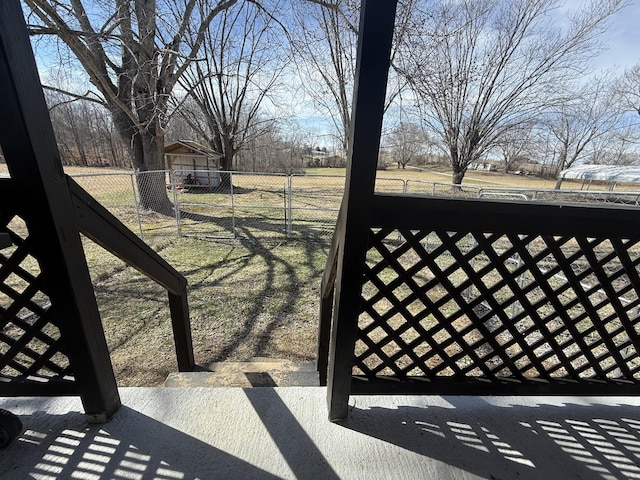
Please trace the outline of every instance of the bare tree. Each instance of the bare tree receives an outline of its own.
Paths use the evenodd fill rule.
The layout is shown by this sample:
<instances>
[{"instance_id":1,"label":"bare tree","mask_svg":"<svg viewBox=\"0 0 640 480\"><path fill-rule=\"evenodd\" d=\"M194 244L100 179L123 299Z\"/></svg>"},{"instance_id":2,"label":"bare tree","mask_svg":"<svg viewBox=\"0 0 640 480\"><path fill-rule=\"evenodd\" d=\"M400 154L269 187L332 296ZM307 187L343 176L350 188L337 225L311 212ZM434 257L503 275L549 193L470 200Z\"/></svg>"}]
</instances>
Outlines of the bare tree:
<instances>
[{"instance_id":1,"label":"bare tree","mask_svg":"<svg viewBox=\"0 0 640 480\"><path fill-rule=\"evenodd\" d=\"M627 125L615 129L602 136L594 141L594 145L587 159L588 164L625 166L638 164L640 157L638 150L637 125Z\"/></svg>"},{"instance_id":2,"label":"bare tree","mask_svg":"<svg viewBox=\"0 0 640 480\"><path fill-rule=\"evenodd\" d=\"M32 34L42 36L56 36L85 72L91 85L86 93L78 93L77 89L66 93L71 97L84 99L99 103L107 108L122 139L129 147L134 168L139 172L158 170L164 168L164 131L169 101L179 80L198 53L211 20L234 4L238 0L171 0L161 3L154 0L112 0L108 1L72 0L65 2L54 0L23 0L29 10L28 20ZM164 213L171 213L172 207L166 193L163 175L139 175L138 180L142 206Z\"/></svg>"},{"instance_id":3,"label":"bare tree","mask_svg":"<svg viewBox=\"0 0 640 480\"><path fill-rule=\"evenodd\" d=\"M316 4L306 3L298 3L295 12L295 23L292 27L291 39L295 60L304 88L322 117L329 119L333 126L334 138L341 149L346 153L349 147L348 143L355 72L358 27L360 8L360 0L327 0ZM407 31L412 7L414 0L401 0L396 18L394 47L391 54L392 65L394 64L398 46ZM388 83L385 110L389 108L400 92L407 88L406 80L391 69Z\"/></svg>"},{"instance_id":4,"label":"bare tree","mask_svg":"<svg viewBox=\"0 0 640 480\"><path fill-rule=\"evenodd\" d=\"M625 71L621 78L616 82L615 87L616 93L621 102L623 109L627 111L632 111L640 115L640 64L638 64Z\"/></svg>"},{"instance_id":5,"label":"bare tree","mask_svg":"<svg viewBox=\"0 0 640 480\"><path fill-rule=\"evenodd\" d=\"M452 170L452 182L460 185L470 163L477 161L510 129L533 118L551 102L557 89L574 77L598 45L597 40L611 15L628 4L628 0L605 0L592 2L580 8L568 21L566 28L553 23L552 12L560 4L555 0L443 0L437 3L423 1L415 11L412 36L408 34L400 68L410 81L426 120L447 148Z\"/></svg>"},{"instance_id":6,"label":"bare tree","mask_svg":"<svg viewBox=\"0 0 640 480\"><path fill-rule=\"evenodd\" d=\"M270 124L268 128L261 128L259 134L252 134L248 136L244 146L238 153L239 161L238 169L256 172L274 172L274 166L277 162L279 147L281 141L278 129L275 124Z\"/></svg>"},{"instance_id":7,"label":"bare tree","mask_svg":"<svg viewBox=\"0 0 640 480\"><path fill-rule=\"evenodd\" d=\"M613 132L619 127L622 116L622 112L616 107L612 93L608 86L610 82L604 78L599 78L576 86L571 95L543 117L543 124L549 131L554 142L554 155L556 159L557 173L566 168L570 167L580 160L587 157L592 153L597 141Z\"/></svg>"},{"instance_id":8,"label":"bare tree","mask_svg":"<svg viewBox=\"0 0 640 480\"><path fill-rule=\"evenodd\" d=\"M426 135L420 126L414 123L410 123L402 122L395 127L389 135L388 142L388 146L393 157L397 163L399 168L404 169L409 162L414 161L424 153L426 149Z\"/></svg>"},{"instance_id":9,"label":"bare tree","mask_svg":"<svg viewBox=\"0 0 640 480\"><path fill-rule=\"evenodd\" d=\"M93 118L95 123L98 136L102 139L101 143L103 147L102 155L103 165L124 168L131 168L132 165L131 158L127 150L127 146L122 140L121 136L115 127L112 117L106 109L99 105L92 104Z\"/></svg>"},{"instance_id":10,"label":"bare tree","mask_svg":"<svg viewBox=\"0 0 640 480\"><path fill-rule=\"evenodd\" d=\"M257 172L278 172L291 174L302 172L305 157L311 149L308 145L308 138L304 132L297 128L294 122L288 121L280 121L276 123L269 123L268 128L260 128L260 134L249 136L243 149L238 152L241 169Z\"/></svg>"},{"instance_id":11,"label":"bare tree","mask_svg":"<svg viewBox=\"0 0 640 480\"><path fill-rule=\"evenodd\" d=\"M275 162L271 167L272 171L289 174L301 173L303 171L305 154L308 150L308 134L298 129L289 122L284 122L277 131L277 139L272 148L276 155Z\"/></svg>"},{"instance_id":12,"label":"bare tree","mask_svg":"<svg viewBox=\"0 0 640 480\"><path fill-rule=\"evenodd\" d=\"M205 34L205 40L202 44L198 61L193 63L185 72L180 82L191 100L178 109L181 115L201 137L205 139L212 149L222 154L221 170L232 170L237 152L254 136L269 128L274 121L260 114L262 103L273 93L288 59L283 56L284 46L282 40L286 41L279 23L273 18L277 12L272 8L268 12L251 1L240 1L214 19ZM229 176L222 175L223 187L228 183Z\"/></svg>"},{"instance_id":13,"label":"bare tree","mask_svg":"<svg viewBox=\"0 0 640 480\"><path fill-rule=\"evenodd\" d=\"M89 136L86 131L87 122L82 112L74 102L70 102L67 98L55 92L47 92L46 98L50 108L50 114L52 125L54 129L63 164L88 166L89 162L87 158L87 145L90 140Z\"/></svg>"},{"instance_id":14,"label":"bare tree","mask_svg":"<svg viewBox=\"0 0 640 480\"><path fill-rule=\"evenodd\" d=\"M114 131L114 126L107 111L99 105L91 102L82 102L57 92L47 91L46 96L52 123L55 132L63 163L68 165L95 166L109 165L131 167L130 160L119 137Z\"/></svg>"},{"instance_id":15,"label":"bare tree","mask_svg":"<svg viewBox=\"0 0 640 480\"><path fill-rule=\"evenodd\" d=\"M495 150L499 153L503 165L505 173L509 173L512 169L517 167L522 161L530 157L533 149L533 144L532 140L533 132L533 124L524 122L509 130L504 131L502 136L495 141Z\"/></svg>"},{"instance_id":16,"label":"bare tree","mask_svg":"<svg viewBox=\"0 0 640 480\"><path fill-rule=\"evenodd\" d=\"M169 144L181 140L189 139L197 142L203 145L207 143L205 139L201 136L200 130L193 127L194 122L201 122L203 125L205 120L200 118L202 115L194 101L186 97L176 109L174 113L169 118L165 132L165 141ZM185 113L192 112L192 116ZM185 114L182 113L184 108Z\"/></svg>"},{"instance_id":17,"label":"bare tree","mask_svg":"<svg viewBox=\"0 0 640 480\"><path fill-rule=\"evenodd\" d=\"M336 138L344 152L348 149L349 130L356 54L359 4L356 0L332 0L333 8L328 9L319 5L299 4L295 13L297 23L295 32L291 37L297 66L304 81L305 89L316 106L333 124Z\"/></svg>"}]
</instances>

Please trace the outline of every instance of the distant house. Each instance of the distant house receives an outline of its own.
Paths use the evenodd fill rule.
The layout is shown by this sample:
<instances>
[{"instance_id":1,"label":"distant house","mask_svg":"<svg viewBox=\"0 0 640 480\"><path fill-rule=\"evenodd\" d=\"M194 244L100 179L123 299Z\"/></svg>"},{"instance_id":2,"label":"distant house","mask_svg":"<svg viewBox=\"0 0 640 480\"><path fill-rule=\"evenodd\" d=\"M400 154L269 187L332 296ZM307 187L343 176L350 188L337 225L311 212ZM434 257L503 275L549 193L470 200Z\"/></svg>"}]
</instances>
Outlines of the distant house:
<instances>
[{"instance_id":1,"label":"distant house","mask_svg":"<svg viewBox=\"0 0 640 480\"><path fill-rule=\"evenodd\" d=\"M474 170L487 171L491 171L493 172L498 170L498 166L492 163L485 162L483 163L472 163L469 165L469 169Z\"/></svg>"},{"instance_id":2,"label":"distant house","mask_svg":"<svg viewBox=\"0 0 640 480\"><path fill-rule=\"evenodd\" d=\"M220 183L220 161L222 155L196 142L187 140L180 140L165 146L165 163L167 170L175 170L176 182L183 185L190 184L199 185L205 187L217 187Z\"/></svg>"}]
</instances>

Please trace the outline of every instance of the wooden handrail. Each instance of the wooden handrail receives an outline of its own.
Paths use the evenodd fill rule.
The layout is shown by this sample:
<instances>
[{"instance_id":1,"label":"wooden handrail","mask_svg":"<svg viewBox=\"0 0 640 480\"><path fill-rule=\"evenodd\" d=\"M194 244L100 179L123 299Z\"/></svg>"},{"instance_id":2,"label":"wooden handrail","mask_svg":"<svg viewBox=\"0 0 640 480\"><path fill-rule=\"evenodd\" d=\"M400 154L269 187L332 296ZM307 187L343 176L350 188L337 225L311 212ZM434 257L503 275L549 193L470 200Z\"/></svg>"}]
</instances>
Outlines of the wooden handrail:
<instances>
[{"instance_id":1,"label":"wooden handrail","mask_svg":"<svg viewBox=\"0 0 640 480\"><path fill-rule=\"evenodd\" d=\"M333 290L337 271L337 265L338 253L340 249L340 242L343 216L341 206L338 216L336 226L328 254L327 261L325 265L324 271L321 284L321 299L327 299Z\"/></svg>"},{"instance_id":2,"label":"wooden handrail","mask_svg":"<svg viewBox=\"0 0 640 480\"><path fill-rule=\"evenodd\" d=\"M481 199L464 199L388 194L375 194L373 200L371 227L402 229L441 229L455 231L462 230L482 232L502 231L517 234L606 236L608 238L624 238L637 236L640 231L640 210L636 206L618 205L590 205L540 202L519 202L511 200Z\"/></svg>"},{"instance_id":3,"label":"wooden handrail","mask_svg":"<svg viewBox=\"0 0 640 480\"><path fill-rule=\"evenodd\" d=\"M335 289L335 282L337 274L339 253L341 248L340 241L343 235L344 223L343 209L344 201L339 211L336 227L328 254L327 261L325 266L320 289L321 295L317 341L316 358L316 368L319 374L320 385L325 386L327 382L331 329L333 316L333 305Z\"/></svg>"},{"instance_id":4,"label":"wooden handrail","mask_svg":"<svg viewBox=\"0 0 640 480\"><path fill-rule=\"evenodd\" d=\"M79 230L93 241L163 287L168 291L171 317L179 371L191 371L195 365L192 342L187 295L187 281L182 275L129 229L71 178L66 175Z\"/></svg>"},{"instance_id":5,"label":"wooden handrail","mask_svg":"<svg viewBox=\"0 0 640 480\"><path fill-rule=\"evenodd\" d=\"M67 175L67 179L79 228L83 234L131 266L161 285L167 290L175 294L181 294L186 291L187 284L186 279L156 252L137 236L71 178Z\"/></svg>"}]
</instances>

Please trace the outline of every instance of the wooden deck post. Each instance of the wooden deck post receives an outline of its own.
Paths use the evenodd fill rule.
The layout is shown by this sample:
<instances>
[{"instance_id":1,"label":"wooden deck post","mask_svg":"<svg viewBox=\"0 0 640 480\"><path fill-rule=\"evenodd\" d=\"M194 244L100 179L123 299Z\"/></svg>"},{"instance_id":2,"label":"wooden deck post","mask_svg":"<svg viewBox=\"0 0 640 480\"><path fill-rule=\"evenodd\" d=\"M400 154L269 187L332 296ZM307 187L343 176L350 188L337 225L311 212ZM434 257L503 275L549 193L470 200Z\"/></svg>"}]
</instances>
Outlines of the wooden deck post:
<instances>
[{"instance_id":1,"label":"wooden deck post","mask_svg":"<svg viewBox=\"0 0 640 480\"><path fill-rule=\"evenodd\" d=\"M120 400L77 224L74 217L71 196L62 168L56 141L46 105L19 0L1 0L0 5L0 103L2 107L0 118L0 142L11 176L11 182L21 204L37 256L54 312L60 323L60 331L66 345L65 354L69 357L73 374L87 415L94 421L106 421L120 407Z\"/></svg>"},{"instance_id":2,"label":"wooden deck post","mask_svg":"<svg viewBox=\"0 0 640 480\"><path fill-rule=\"evenodd\" d=\"M169 303L178 367L180 371L192 371L195 365L192 341L187 294L187 280L161 257L114 217L108 210L97 202L72 179L67 177L68 186L71 192L78 226L83 234L110 252L160 285L168 291Z\"/></svg>"},{"instance_id":3,"label":"wooden deck post","mask_svg":"<svg viewBox=\"0 0 640 480\"><path fill-rule=\"evenodd\" d=\"M195 364L190 324L188 302L186 294L175 294L168 291L168 296L171 315L171 319L177 358L178 368L179 371L193 371Z\"/></svg>"},{"instance_id":4,"label":"wooden deck post","mask_svg":"<svg viewBox=\"0 0 640 480\"><path fill-rule=\"evenodd\" d=\"M371 208L374 191L384 107L397 0L362 0L357 61L350 133L350 146L341 221L336 233L340 236L335 287L334 316L330 347L328 374L328 389L329 419L334 422L347 418L357 321L360 310L360 298L371 216Z\"/></svg>"}]
</instances>

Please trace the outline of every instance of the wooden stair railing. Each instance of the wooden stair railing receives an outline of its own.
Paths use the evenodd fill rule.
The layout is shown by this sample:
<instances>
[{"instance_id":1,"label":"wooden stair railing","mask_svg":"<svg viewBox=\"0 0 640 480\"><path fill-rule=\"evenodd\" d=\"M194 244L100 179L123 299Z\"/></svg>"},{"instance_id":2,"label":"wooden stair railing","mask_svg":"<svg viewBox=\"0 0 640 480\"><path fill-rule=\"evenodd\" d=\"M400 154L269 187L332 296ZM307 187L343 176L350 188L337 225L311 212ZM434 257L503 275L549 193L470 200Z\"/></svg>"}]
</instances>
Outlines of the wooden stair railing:
<instances>
[{"instance_id":1,"label":"wooden stair railing","mask_svg":"<svg viewBox=\"0 0 640 480\"><path fill-rule=\"evenodd\" d=\"M191 371L195 365L192 343L187 296L187 280L174 268L81 187L71 177L66 176L71 195L78 227L83 234L123 261L160 285L167 290L178 365L179 371Z\"/></svg>"},{"instance_id":2,"label":"wooden stair railing","mask_svg":"<svg viewBox=\"0 0 640 480\"><path fill-rule=\"evenodd\" d=\"M0 396L50 395L80 395L88 420L98 422L107 421L119 408L121 404L114 373L80 236L81 232L160 284L168 291L179 369L188 371L193 365L185 279L62 172L61 161L19 0L2 0L0 6L0 143L11 177L0 179L0 232L9 234L14 246L0 254Z\"/></svg>"},{"instance_id":3,"label":"wooden stair railing","mask_svg":"<svg viewBox=\"0 0 640 480\"><path fill-rule=\"evenodd\" d=\"M342 208L341 208L338 215L336 231L334 233L323 275L321 283L320 296L319 324L317 338L316 366L319 376L319 382L321 386L326 386L327 382L331 328L333 315L333 305L335 294L335 284L338 267L338 259L340 247Z\"/></svg>"}]
</instances>

